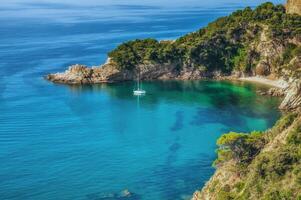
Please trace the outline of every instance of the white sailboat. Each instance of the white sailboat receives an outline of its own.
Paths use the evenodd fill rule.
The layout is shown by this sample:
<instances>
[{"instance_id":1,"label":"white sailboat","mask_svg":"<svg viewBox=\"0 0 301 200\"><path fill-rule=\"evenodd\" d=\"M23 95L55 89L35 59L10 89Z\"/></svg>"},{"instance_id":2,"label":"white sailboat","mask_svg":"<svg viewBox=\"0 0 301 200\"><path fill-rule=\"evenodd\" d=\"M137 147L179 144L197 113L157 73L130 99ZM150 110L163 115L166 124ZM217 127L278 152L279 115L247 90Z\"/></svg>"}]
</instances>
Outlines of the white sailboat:
<instances>
[{"instance_id":1,"label":"white sailboat","mask_svg":"<svg viewBox=\"0 0 301 200\"><path fill-rule=\"evenodd\" d=\"M146 94L146 91L141 88L140 77L140 72L138 73L137 84L137 89L133 91L133 94L137 96L144 95Z\"/></svg>"}]
</instances>

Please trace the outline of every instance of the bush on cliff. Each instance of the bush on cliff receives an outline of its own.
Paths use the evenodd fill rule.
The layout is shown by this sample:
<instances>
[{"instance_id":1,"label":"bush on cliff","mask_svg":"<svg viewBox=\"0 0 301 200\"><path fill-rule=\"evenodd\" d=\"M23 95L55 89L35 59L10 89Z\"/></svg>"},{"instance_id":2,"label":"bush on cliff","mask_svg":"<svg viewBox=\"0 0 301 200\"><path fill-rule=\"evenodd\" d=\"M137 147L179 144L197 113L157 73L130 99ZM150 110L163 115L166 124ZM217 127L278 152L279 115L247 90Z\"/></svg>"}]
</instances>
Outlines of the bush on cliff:
<instances>
[{"instance_id":1,"label":"bush on cliff","mask_svg":"<svg viewBox=\"0 0 301 200\"><path fill-rule=\"evenodd\" d=\"M243 164L249 163L259 152L261 150L265 143L264 137L262 136L261 132L254 131L249 134L232 132L225 134L218 139L217 144L219 146L218 153L218 159L215 161L215 165L221 164L226 161L233 160L238 163Z\"/></svg>"}]
</instances>

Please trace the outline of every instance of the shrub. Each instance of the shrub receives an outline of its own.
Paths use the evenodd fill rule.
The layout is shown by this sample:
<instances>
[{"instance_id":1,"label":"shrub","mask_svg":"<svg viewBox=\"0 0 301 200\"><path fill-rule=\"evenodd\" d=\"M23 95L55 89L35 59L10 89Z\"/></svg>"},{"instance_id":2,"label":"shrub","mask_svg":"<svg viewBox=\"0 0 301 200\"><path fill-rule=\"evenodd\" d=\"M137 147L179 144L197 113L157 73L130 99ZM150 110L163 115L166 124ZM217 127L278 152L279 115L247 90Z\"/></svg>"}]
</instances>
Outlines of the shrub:
<instances>
[{"instance_id":1,"label":"shrub","mask_svg":"<svg viewBox=\"0 0 301 200\"><path fill-rule=\"evenodd\" d=\"M287 139L288 143L295 145L301 145L301 122L300 122L296 124L290 132Z\"/></svg>"},{"instance_id":2,"label":"shrub","mask_svg":"<svg viewBox=\"0 0 301 200\"><path fill-rule=\"evenodd\" d=\"M216 162L218 163L226 161L230 159L233 159L240 163L245 164L249 163L254 157L256 155L257 155L265 143L264 139L262 136L261 132L253 132L249 134L241 133L229 132L231 133L225 134L218 139L217 144L218 145L219 145L218 155L219 157Z\"/></svg>"}]
</instances>

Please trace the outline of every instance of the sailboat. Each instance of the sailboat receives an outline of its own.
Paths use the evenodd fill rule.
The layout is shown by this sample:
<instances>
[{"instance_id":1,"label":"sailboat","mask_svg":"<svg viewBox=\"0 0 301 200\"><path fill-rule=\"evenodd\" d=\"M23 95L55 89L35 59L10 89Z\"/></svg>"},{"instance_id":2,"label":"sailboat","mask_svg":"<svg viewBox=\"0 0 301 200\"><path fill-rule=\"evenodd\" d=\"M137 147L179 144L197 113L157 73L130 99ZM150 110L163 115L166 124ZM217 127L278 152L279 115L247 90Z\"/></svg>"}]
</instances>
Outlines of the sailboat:
<instances>
[{"instance_id":1,"label":"sailboat","mask_svg":"<svg viewBox=\"0 0 301 200\"><path fill-rule=\"evenodd\" d=\"M133 94L137 96L144 95L145 95L146 91L141 88L140 77L140 72L138 73L137 84L137 89L133 91Z\"/></svg>"}]
</instances>

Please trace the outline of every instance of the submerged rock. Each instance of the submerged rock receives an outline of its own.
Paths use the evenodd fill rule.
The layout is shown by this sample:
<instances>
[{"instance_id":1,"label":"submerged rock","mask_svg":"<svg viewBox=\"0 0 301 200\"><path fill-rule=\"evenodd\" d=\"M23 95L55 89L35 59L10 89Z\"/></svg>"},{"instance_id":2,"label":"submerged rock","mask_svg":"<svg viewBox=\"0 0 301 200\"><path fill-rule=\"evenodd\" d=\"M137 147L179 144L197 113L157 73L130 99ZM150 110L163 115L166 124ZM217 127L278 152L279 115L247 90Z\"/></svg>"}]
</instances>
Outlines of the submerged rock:
<instances>
[{"instance_id":1,"label":"submerged rock","mask_svg":"<svg viewBox=\"0 0 301 200\"><path fill-rule=\"evenodd\" d=\"M136 200L140 199L140 196L136 194L131 192L127 189L126 189L122 191L117 193L107 193L109 194L96 193L87 195L87 199L90 200Z\"/></svg>"}]
</instances>

